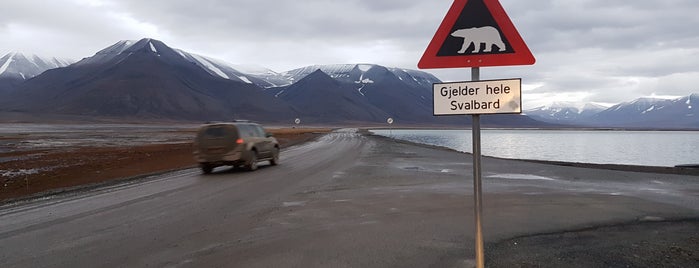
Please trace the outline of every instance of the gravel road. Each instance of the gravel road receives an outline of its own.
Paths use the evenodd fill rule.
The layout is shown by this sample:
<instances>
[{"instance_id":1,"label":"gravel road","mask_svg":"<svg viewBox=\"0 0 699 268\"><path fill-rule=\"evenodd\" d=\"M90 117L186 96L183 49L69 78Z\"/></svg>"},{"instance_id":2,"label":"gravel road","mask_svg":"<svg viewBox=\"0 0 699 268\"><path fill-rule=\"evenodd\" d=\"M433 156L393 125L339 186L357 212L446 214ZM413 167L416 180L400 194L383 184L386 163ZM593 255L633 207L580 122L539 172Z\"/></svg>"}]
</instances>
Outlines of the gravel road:
<instances>
[{"instance_id":1,"label":"gravel road","mask_svg":"<svg viewBox=\"0 0 699 268\"><path fill-rule=\"evenodd\" d=\"M384 138L363 135L350 128L323 136L315 141L284 149L280 166L263 166L256 173L220 168L206 177L194 168L82 192L73 192L0 207L0 267L472 267L474 262L471 159L468 155L448 150L398 142ZM699 177L570 167L510 160L483 158L484 226L487 267L698 267Z\"/></svg>"}]
</instances>

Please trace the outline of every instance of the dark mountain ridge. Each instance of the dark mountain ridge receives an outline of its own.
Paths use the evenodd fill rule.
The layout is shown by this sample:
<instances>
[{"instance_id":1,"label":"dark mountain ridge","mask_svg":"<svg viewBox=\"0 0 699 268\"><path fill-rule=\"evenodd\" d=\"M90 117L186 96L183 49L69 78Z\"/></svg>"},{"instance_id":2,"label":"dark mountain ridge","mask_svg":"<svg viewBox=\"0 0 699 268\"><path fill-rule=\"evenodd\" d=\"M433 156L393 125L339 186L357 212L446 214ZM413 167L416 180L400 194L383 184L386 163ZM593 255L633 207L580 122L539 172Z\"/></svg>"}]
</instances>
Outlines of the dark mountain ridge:
<instances>
[{"instance_id":1,"label":"dark mountain ridge","mask_svg":"<svg viewBox=\"0 0 699 268\"><path fill-rule=\"evenodd\" d=\"M319 69L303 78L295 83L283 89L277 96L279 98L298 108L301 112L300 116L306 117L305 122L375 122L373 123L383 122L390 116L382 110L374 106L365 98L364 98L352 87L337 81Z\"/></svg>"},{"instance_id":2,"label":"dark mountain ridge","mask_svg":"<svg viewBox=\"0 0 699 268\"><path fill-rule=\"evenodd\" d=\"M91 118L122 118L129 121L147 120L190 121L228 120L241 118L264 122L293 122L293 118L301 118L303 122L319 124L329 123L384 124L390 116L396 124L413 125L440 125L467 126L471 119L467 116L452 116L436 117L432 115L432 84L441 81L432 75L424 72L366 64L325 65L304 67L281 74L258 68L256 74L247 74L214 60L169 47L161 41L146 38L138 41L120 41L76 63L63 68L52 69L24 82L6 98L0 99L0 110L14 114L81 116ZM541 127L545 124L520 115L493 115L484 117L484 125ZM272 85L285 85L280 87L268 87Z\"/></svg>"},{"instance_id":3,"label":"dark mountain ridge","mask_svg":"<svg viewBox=\"0 0 699 268\"><path fill-rule=\"evenodd\" d=\"M113 116L129 118L162 118L188 120L230 120L234 118L243 118L268 121L289 119L294 110L290 105L264 94L260 88L254 85L216 77L204 70L161 42L153 39L143 39L125 48L111 47L97 53L95 57L90 57L68 67L51 70L22 84L12 97L12 103L2 103L4 108L12 111L69 114L100 116Z\"/></svg>"}]
</instances>

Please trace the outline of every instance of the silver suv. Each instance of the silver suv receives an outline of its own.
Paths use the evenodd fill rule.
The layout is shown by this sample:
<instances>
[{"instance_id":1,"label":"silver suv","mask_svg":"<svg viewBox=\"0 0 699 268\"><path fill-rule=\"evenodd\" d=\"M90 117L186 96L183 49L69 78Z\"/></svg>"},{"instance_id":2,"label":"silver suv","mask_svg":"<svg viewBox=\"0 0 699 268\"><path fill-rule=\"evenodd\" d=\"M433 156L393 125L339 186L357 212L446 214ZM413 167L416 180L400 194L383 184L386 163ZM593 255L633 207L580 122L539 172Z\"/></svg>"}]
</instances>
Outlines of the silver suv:
<instances>
[{"instance_id":1,"label":"silver suv","mask_svg":"<svg viewBox=\"0 0 699 268\"><path fill-rule=\"evenodd\" d=\"M237 167L242 166L251 171L256 170L260 161L269 161L271 165L277 165L279 162L279 156L280 148L276 139L270 134L265 131L259 124L246 122L235 122L233 123L218 123L202 125L199 129L194 144L194 155L204 174L208 174L212 172L215 167L227 165Z\"/></svg>"}]
</instances>

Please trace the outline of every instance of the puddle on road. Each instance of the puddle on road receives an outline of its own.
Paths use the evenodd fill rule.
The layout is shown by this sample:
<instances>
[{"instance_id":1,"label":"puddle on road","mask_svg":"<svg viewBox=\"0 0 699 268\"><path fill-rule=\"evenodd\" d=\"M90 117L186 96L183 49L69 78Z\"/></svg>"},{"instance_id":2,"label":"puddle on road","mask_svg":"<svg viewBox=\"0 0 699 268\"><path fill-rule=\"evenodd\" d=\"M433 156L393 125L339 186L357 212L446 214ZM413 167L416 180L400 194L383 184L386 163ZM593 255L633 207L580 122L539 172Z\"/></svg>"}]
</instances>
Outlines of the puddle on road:
<instances>
[{"instance_id":1,"label":"puddle on road","mask_svg":"<svg viewBox=\"0 0 699 268\"><path fill-rule=\"evenodd\" d=\"M398 168L410 171L432 172L439 173L454 173L455 171L454 169L444 168L430 168L415 166L403 166Z\"/></svg>"},{"instance_id":2,"label":"puddle on road","mask_svg":"<svg viewBox=\"0 0 699 268\"><path fill-rule=\"evenodd\" d=\"M529 174L496 174L492 175L489 175L485 177L488 178L498 178L503 179L522 180L541 180L554 181L555 179L547 177Z\"/></svg>"},{"instance_id":3,"label":"puddle on road","mask_svg":"<svg viewBox=\"0 0 699 268\"><path fill-rule=\"evenodd\" d=\"M307 201L294 201L290 202L283 202L283 207L301 206L304 206Z\"/></svg>"}]
</instances>

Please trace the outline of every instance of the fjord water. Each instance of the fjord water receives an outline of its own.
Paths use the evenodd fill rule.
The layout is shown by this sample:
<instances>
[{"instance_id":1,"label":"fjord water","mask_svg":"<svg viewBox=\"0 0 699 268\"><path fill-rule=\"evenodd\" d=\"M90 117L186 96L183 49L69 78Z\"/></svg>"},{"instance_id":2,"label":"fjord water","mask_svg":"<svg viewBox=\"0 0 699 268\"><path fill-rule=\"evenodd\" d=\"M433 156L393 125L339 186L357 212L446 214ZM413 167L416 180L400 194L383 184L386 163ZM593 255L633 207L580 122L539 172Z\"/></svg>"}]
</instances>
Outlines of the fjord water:
<instances>
[{"instance_id":1,"label":"fjord water","mask_svg":"<svg viewBox=\"0 0 699 268\"><path fill-rule=\"evenodd\" d=\"M521 130L485 129L481 132L482 155L516 159L528 159L603 164L620 164L650 166L673 166L683 164L699 164L699 132L685 131L605 131L583 130ZM418 130L396 129L383 129L371 131L375 134L408 141L451 148L463 152L472 152L471 130Z\"/></svg>"}]
</instances>

